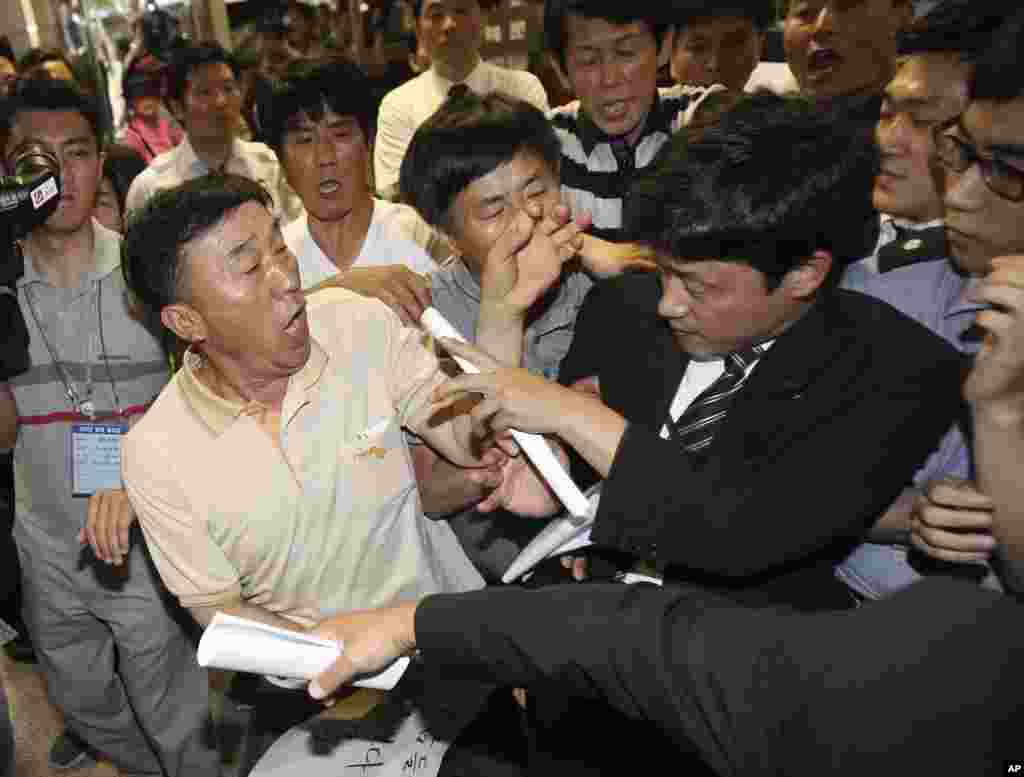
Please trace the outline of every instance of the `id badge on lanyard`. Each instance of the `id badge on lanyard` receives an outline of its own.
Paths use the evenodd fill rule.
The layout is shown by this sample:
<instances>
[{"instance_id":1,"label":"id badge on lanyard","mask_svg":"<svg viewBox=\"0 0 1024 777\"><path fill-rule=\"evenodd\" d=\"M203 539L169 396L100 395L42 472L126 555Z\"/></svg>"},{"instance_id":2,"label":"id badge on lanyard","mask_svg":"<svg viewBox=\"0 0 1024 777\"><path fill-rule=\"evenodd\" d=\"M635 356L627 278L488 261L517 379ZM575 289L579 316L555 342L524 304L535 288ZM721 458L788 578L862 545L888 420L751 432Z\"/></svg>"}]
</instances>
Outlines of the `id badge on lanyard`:
<instances>
[{"instance_id":1,"label":"id badge on lanyard","mask_svg":"<svg viewBox=\"0 0 1024 777\"><path fill-rule=\"evenodd\" d=\"M121 454L123 438L128 429L127 424L117 421L90 423L72 423L70 427L69 452L69 462L73 497L88 497L101 490L121 488Z\"/></svg>"}]
</instances>

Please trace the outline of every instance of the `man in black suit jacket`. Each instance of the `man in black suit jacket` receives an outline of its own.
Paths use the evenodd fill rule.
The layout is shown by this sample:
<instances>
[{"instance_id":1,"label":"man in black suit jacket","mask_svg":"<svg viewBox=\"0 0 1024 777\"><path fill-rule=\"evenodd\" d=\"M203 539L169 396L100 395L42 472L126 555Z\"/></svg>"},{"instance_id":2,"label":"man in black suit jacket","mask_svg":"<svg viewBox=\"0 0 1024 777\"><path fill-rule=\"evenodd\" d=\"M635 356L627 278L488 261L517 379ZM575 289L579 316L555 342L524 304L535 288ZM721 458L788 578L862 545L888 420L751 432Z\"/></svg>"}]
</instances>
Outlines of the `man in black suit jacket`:
<instances>
[{"instance_id":1,"label":"man in black suit jacket","mask_svg":"<svg viewBox=\"0 0 1024 777\"><path fill-rule=\"evenodd\" d=\"M636 239L655 249L658 274L630 274L595 287L584 304L559 380L594 386L602 401L512 369L461 377L447 385L446 397L474 391L486 397L474 414L488 432L515 428L559 436L606 479L592 536L595 543L664 565L666 580L693 582L721 590L751 604L784 603L807 609L851 606L853 598L833 576L834 567L900 492L952 422L959 408L960 357L945 341L882 302L831 287L834 264L863 254L864 227L872 217L870 195L876 160L870 138L847 120L767 95L750 99L697 139L676 138L667 159L633 188L626 215ZM724 370L722 359L755 346L768 349L754 360L708 446L694 453L670 432L676 418L711 379L701 373ZM452 352L485 362L481 353L454 344Z\"/></svg>"},{"instance_id":2,"label":"man in black suit jacket","mask_svg":"<svg viewBox=\"0 0 1024 777\"><path fill-rule=\"evenodd\" d=\"M616 586L554 587L539 592L507 589L431 598L384 611L339 617L320 633L344 641L346 655L312 684L311 692L319 698L357 671L368 672L418 647L421 660L450 674L524 686L551 681L565 692L602 700L624 714L670 734L681 752L695 747L718 774L851 775L912 773L954 775L1010 774L1020 772L1024 649L1024 488L1019 474L1024 438L1024 173L999 158L1013 155L1024 134L1024 10L1006 25L991 53L976 68L970 108L955 126L944 128L942 163L947 170L946 214L958 260L989 274L973 293L976 300L993 306L977 319L988 334L965 388L974 412L980 484L993 501L987 517L955 520L951 513L977 510L976 499L920 514L914 540L949 545L929 530L940 527L972 542L949 560L976 561L980 534L995 539L1012 597L939 576L921 581L883 601L848 612L808 613L741 607L721 597L695 591ZM637 753L637 742L619 737L620 749Z\"/></svg>"}]
</instances>

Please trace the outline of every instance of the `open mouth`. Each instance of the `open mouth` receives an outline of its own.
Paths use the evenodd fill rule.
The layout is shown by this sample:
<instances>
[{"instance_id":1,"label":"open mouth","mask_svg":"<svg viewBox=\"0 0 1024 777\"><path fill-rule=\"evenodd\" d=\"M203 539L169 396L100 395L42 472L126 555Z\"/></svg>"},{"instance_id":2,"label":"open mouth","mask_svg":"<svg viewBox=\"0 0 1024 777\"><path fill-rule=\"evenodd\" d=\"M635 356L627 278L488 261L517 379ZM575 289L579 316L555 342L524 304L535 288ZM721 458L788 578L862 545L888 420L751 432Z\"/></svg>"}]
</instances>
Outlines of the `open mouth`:
<instances>
[{"instance_id":1,"label":"open mouth","mask_svg":"<svg viewBox=\"0 0 1024 777\"><path fill-rule=\"evenodd\" d=\"M841 58L834 49L824 48L820 48L811 52L807 59L808 70L816 72L832 70L841 62Z\"/></svg>"},{"instance_id":2,"label":"open mouth","mask_svg":"<svg viewBox=\"0 0 1024 777\"><path fill-rule=\"evenodd\" d=\"M320 182L318 189L320 194L323 195L328 196L333 194L340 190L341 186L340 182L334 179L328 179Z\"/></svg>"},{"instance_id":3,"label":"open mouth","mask_svg":"<svg viewBox=\"0 0 1024 777\"><path fill-rule=\"evenodd\" d=\"M616 121L625 118L629 110L629 100L619 100L605 103L601 106L600 110L605 119L611 121Z\"/></svg>"}]
</instances>

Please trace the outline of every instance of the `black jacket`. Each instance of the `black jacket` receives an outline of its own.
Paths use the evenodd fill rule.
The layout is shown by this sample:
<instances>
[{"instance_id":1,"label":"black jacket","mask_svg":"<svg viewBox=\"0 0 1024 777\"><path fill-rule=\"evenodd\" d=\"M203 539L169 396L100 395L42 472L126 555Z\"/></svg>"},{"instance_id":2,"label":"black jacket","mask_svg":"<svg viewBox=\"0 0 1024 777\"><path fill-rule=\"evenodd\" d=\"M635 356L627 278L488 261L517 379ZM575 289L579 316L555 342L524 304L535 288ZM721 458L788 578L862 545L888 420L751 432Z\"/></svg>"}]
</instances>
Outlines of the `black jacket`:
<instances>
[{"instance_id":1,"label":"black jacket","mask_svg":"<svg viewBox=\"0 0 1024 777\"><path fill-rule=\"evenodd\" d=\"M596 543L642 557L653 557L669 564L669 577L732 592L746 602L816 607L814 587L829 584L835 563L848 553L912 478L961 411L962 357L944 340L886 304L855 292L829 291L769 348L735 399L714 440L703 454L693 454L658 436L689 360L655 312L661 287L655 274L630 274L595 287L580 312L573 345L562 366L559 379L568 384L584 376L598 375L604 401L629 421L604 487L593 537Z\"/></svg>"}]
</instances>

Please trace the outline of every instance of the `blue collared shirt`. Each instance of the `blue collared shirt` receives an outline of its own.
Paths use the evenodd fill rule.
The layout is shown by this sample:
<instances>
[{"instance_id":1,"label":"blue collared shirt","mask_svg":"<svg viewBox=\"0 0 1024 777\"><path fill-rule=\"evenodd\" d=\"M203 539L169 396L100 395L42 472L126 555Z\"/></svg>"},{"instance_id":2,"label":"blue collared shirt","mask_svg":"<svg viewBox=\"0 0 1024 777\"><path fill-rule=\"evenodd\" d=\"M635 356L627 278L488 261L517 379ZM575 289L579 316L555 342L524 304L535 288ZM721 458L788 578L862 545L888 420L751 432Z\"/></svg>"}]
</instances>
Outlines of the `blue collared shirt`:
<instances>
[{"instance_id":1,"label":"blue collared shirt","mask_svg":"<svg viewBox=\"0 0 1024 777\"><path fill-rule=\"evenodd\" d=\"M896 269L880 275L871 268L856 264L848 268L841 283L843 288L859 291L886 302L941 336L964 354L974 354L981 344L968 335L977 312L985 307L968 300L966 296L977 280L960 274L949 259L939 258ZM906 547L864 542L837 568L837 577L865 596L872 599L883 598L921 578L908 563ZM971 454L959 425L954 425L912 479L915 486L922 486L930 481L947 477L966 478L971 477Z\"/></svg>"}]
</instances>

